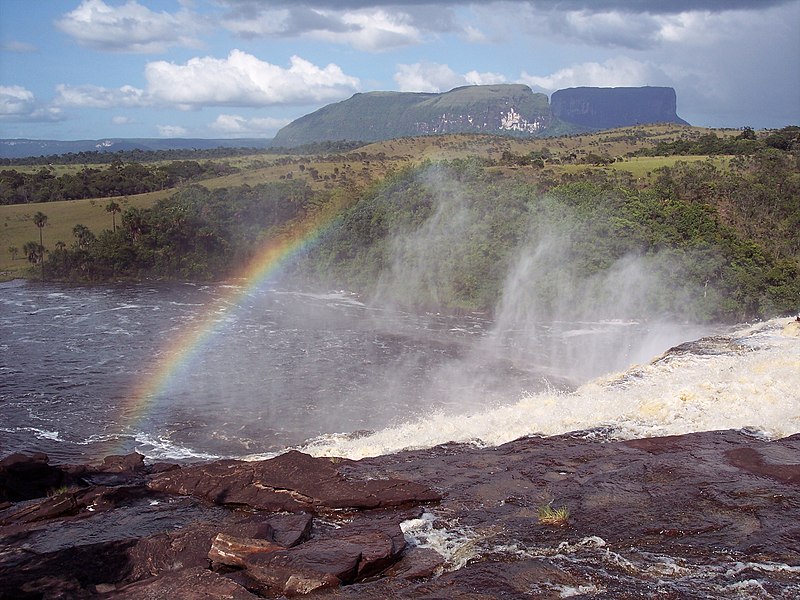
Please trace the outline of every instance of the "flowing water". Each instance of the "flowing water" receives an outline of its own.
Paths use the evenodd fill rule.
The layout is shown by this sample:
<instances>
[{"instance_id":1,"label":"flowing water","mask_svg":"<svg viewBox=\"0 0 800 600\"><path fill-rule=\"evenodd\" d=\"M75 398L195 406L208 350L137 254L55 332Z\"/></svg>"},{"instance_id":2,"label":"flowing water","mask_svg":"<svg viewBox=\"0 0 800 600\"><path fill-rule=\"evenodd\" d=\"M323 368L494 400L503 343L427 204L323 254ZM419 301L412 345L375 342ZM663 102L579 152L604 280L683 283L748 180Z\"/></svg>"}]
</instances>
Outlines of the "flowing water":
<instances>
[{"instance_id":1,"label":"flowing water","mask_svg":"<svg viewBox=\"0 0 800 600\"><path fill-rule=\"evenodd\" d=\"M484 315L414 314L367 304L347 292L319 294L287 289L254 290L235 285L147 284L76 286L17 281L0 284L0 457L16 451L45 451L53 462L90 462L112 453L139 451L150 460L200 460L218 457L263 458L293 447L314 454L360 458L455 441L494 446L526 435L572 433L601 441L719 429L746 429L753 434L775 439L800 431L800 324L788 317L736 328L700 329L684 325L628 320L533 323L505 321L502 331ZM707 564L669 556L611 552L598 536L556 547L502 547L485 542L474 532L429 513L403 526L410 543L435 548L445 559L445 569L458 569L474 556L501 556L503 560L545 557L564 568L602 574L596 581L650 581L671 598L691 592L710 597L791 597L767 593L765 585L796 593L797 566L774 563L746 563L714 558ZM543 582L533 592L562 596L603 594L602 584L572 587ZM133 507L130 519L137 524L144 513L161 507ZM94 540L97 528L68 534ZM189 506L179 518L196 518Z\"/></svg>"},{"instance_id":2,"label":"flowing water","mask_svg":"<svg viewBox=\"0 0 800 600\"><path fill-rule=\"evenodd\" d=\"M631 437L723 428L751 428L773 437L800 431L800 338L782 335L783 319L733 333L733 350L676 354L650 364L650 360L674 345L709 332L681 326L620 321L518 325L512 336L496 331L485 315L414 314L367 305L348 293L316 294L280 289L250 290L232 300L237 285L147 284L77 286L16 281L0 284L0 454L36 450L48 453L54 461L78 462L135 449L153 461L270 455L293 446L310 452L358 457L453 441L496 444L530 433L553 434L579 430L599 431L611 437ZM205 321L206 335L176 363L169 347L185 330Z\"/></svg>"}]
</instances>

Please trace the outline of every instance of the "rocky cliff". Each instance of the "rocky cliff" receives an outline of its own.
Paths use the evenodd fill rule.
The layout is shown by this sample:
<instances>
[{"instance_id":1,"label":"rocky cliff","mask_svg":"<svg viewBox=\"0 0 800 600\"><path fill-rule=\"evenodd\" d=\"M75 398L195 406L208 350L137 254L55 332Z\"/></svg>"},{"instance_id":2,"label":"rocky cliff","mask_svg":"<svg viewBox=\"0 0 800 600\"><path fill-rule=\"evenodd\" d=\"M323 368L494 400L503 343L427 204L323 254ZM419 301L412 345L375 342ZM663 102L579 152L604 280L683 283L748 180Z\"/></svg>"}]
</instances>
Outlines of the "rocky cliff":
<instances>
[{"instance_id":1,"label":"rocky cliff","mask_svg":"<svg viewBox=\"0 0 800 600\"><path fill-rule=\"evenodd\" d=\"M627 87L609 88L580 87L555 91L551 98L551 108L555 118L591 129L604 129L649 123L672 123L689 124L677 116L676 109L677 101L674 89L667 87Z\"/></svg>"},{"instance_id":2,"label":"rocky cliff","mask_svg":"<svg viewBox=\"0 0 800 600\"><path fill-rule=\"evenodd\" d=\"M372 141L417 135L455 133L502 133L535 134L547 130L553 122L547 95L535 93L525 85L462 86L445 93L373 92L355 95L347 100L326 106L294 121L279 131L274 140L274 145L288 147L328 140L355 140Z\"/></svg>"},{"instance_id":3,"label":"rocky cliff","mask_svg":"<svg viewBox=\"0 0 800 600\"><path fill-rule=\"evenodd\" d=\"M328 105L294 121L279 131L272 143L277 147L292 147L315 142L346 140L373 141L418 135L456 133L485 133L530 136L556 135L646 123L666 122L686 123L676 115L676 96L673 88L653 87L631 88L574 88L555 92L550 103L546 95L533 92L528 86L515 84L459 87L445 93L372 92L355 95L348 100Z\"/></svg>"}]
</instances>

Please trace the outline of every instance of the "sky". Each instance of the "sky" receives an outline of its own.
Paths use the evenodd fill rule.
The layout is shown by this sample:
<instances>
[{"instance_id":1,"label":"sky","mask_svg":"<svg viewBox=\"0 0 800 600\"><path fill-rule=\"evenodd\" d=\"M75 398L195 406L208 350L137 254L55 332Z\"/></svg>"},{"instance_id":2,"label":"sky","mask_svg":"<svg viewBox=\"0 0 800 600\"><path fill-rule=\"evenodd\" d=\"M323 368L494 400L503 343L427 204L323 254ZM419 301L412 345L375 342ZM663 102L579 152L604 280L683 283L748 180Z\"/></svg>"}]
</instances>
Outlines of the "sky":
<instances>
[{"instance_id":1,"label":"sky","mask_svg":"<svg viewBox=\"0 0 800 600\"><path fill-rule=\"evenodd\" d=\"M0 0L0 138L75 139L179 137L200 138L272 137L281 126L323 106L368 91L442 92L469 84L522 83L543 94L575 86L673 86L677 92L678 115L693 125L758 129L800 124L800 0L531 0L525 1L317 0Z\"/></svg>"}]
</instances>

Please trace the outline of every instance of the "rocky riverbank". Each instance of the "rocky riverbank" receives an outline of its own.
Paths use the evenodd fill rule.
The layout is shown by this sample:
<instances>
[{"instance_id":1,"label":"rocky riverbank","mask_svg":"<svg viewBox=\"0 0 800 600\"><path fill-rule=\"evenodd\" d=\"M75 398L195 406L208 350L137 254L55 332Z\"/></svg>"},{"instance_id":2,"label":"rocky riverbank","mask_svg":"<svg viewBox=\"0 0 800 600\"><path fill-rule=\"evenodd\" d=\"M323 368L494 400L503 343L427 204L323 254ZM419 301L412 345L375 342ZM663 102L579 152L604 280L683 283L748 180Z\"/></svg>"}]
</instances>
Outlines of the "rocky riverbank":
<instances>
[{"instance_id":1,"label":"rocky riverbank","mask_svg":"<svg viewBox=\"0 0 800 600\"><path fill-rule=\"evenodd\" d=\"M0 461L0 598L221 598L246 599L289 596L365 598L555 598L573 596L618 598L800 597L800 434L772 442L734 430L628 441L599 441L598 431L544 438L525 438L494 448L452 445L361 460L314 458L295 451L261 462L221 461L193 465L145 464L140 454L109 457L100 465L50 465L45 455L11 455Z\"/></svg>"}]
</instances>

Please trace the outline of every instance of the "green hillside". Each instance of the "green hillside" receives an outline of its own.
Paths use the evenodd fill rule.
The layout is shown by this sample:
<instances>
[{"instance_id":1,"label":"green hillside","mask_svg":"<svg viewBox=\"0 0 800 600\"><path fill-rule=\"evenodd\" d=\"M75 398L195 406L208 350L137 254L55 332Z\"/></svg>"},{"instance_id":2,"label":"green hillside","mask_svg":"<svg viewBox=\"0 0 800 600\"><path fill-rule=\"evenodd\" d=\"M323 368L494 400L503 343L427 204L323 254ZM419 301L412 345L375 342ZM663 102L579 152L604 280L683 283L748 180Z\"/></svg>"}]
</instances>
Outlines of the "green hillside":
<instances>
[{"instance_id":1,"label":"green hillside","mask_svg":"<svg viewBox=\"0 0 800 600\"><path fill-rule=\"evenodd\" d=\"M358 94L345 101L326 106L291 123L278 132L273 143L279 147L291 147L326 140L350 140L373 141L425 134L523 132L530 134L550 126L552 120L547 95L534 93L525 85L498 85L494 86L466 86L443 94L423 93L375 92Z\"/></svg>"}]
</instances>

